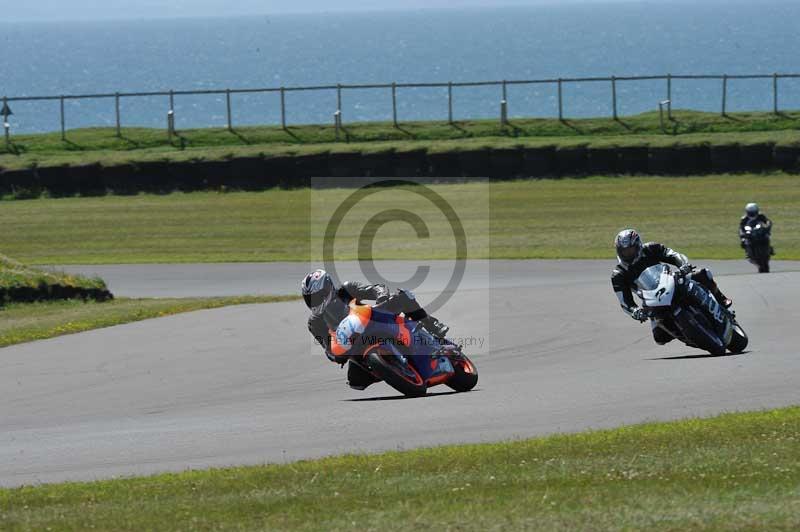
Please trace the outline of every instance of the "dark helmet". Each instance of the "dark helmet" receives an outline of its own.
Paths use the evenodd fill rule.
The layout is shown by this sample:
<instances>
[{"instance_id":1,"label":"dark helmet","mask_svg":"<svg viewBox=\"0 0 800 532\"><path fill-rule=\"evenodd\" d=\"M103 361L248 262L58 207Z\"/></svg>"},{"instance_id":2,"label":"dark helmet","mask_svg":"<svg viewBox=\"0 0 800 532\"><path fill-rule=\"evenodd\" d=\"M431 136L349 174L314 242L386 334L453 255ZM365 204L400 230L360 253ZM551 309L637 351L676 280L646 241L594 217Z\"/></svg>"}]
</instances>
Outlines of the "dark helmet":
<instances>
[{"instance_id":1,"label":"dark helmet","mask_svg":"<svg viewBox=\"0 0 800 532\"><path fill-rule=\"evenodd\" d=\"M758 216L760 211L758 204L754 203L748 203L745 208L745 212L747 217L752 219Z\"/></svg>"},{"instance_id":2,"label":"dark helmet","mask_svg":"<svg viewBox=\"0 0 800 532\"><path fill-rule=\"evenodd\" d=\"M620 262L628 264L635 259L641 252L643 245L640 235L634 229L627 229L619 232L615 239L615 244L617 256Z\"/></svg>"},{"instance_id":3,"label":"dark helmet","mask_svg":"<svg viewBox=\"0 0 800 532\"><path fill-rule=\"evenodd\" d=\"M308 308L315 314L322 314L326 305L331 299L335 293L335 289L333 281L330 275L325 271L320 269L308 274L303 280L301 284L301 289L304 300Z\"/></svg>"}]
</instances>

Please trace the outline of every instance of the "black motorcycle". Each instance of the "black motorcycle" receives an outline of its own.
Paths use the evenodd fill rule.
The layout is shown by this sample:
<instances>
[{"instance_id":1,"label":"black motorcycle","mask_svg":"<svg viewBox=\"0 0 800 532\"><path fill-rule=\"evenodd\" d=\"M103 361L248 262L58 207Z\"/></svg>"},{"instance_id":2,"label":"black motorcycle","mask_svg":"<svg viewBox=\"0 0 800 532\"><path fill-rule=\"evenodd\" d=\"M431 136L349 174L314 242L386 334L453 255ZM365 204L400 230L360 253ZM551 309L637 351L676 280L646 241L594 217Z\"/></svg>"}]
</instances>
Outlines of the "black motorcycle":
<instances>
[{"instance_id":1,"label":"black motorcycle","mask_svg":"<svg viewBox=\"0 0 800 532\"><path fill-rule=\"evenodd\" d=\"M753 226L747 225L744 228L744 235L745 249L747 257L750 262L758 267L759 273L769 273L770 269L769 263L772 252L770 240L770 227L761 223L757 223Z\"/></svg>"},{"instance_id":2,"label":"black motorcycle","mask_svg":"<svg viewBox=\"0 0 800 532\"><path fill-rule=\"evenodd\" d=\"M719 304L711 293L702 285L679 271L672 271L667 264L659 264L646 269L636 281L636 292L641 301L647 317L655 321L657 326L688 346L704 350L715 355L722 355L729 351L736 354L743 352L748 344L748 337L736 320L735 314Z\"/></svg>"}]
</instances>

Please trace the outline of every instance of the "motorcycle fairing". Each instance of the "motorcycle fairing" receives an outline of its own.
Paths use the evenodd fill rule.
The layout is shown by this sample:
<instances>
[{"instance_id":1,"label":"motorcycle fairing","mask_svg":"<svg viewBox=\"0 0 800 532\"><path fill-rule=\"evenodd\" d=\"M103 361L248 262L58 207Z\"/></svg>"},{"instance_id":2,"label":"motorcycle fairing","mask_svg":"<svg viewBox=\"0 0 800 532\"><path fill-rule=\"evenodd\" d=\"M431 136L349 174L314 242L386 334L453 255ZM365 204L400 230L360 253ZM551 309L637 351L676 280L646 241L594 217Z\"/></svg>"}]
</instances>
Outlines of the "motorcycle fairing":
<instances>
[{"instance_id":1,"label":"motorcycle fairing","mask_svg":"<svg viewBox=\"0 0 800 532\"><path fill-rule=\"evenodd\" d=\"M638 293L643 302L643 306L647 308L667 307L671 306L675 295L675 281L671 271L667 265L655 265L643 271L639 278L636 280L636 284L639 288Z\"/></svg>"},{"instance_id":2,"label":"motorcycle fairing","mask_svg":"<svg viewBox=\"0 0 800 532\"><path fill-rule=\"evenodd\" d=\"M687 286L687 294L695 300L702 309L706 310L711 317L713 317L716 331L725 346L730 342L733 333L732 320L730 320L727 313L710 292L697 282L690 281Z\"/></svg>"}]
</instances>

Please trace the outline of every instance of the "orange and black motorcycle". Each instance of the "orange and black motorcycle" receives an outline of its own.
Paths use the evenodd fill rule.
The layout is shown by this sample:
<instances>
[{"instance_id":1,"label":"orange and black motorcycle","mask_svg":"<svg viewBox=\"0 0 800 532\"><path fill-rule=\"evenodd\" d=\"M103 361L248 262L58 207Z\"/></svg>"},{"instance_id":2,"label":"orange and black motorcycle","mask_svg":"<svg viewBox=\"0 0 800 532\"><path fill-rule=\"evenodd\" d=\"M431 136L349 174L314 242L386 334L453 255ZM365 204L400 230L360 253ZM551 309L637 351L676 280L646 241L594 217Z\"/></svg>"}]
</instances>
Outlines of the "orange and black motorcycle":
<instances>
[{"instance_id":1,"label":"orange and black motorcycle","mask_svg":"<svg viewBox=\"0 0 800 532\"><path fill-rule=\"evenodd\" d=\"M374 377L378 381L383 381L406 396L416 397L426 395L428 388L443 384L458 392L466 392L473 389L478 381L478 372L471 360L464 354L462 348L450 340L435 338L418 323L404 316L385 312L380 309L352 301L349 314L340 324L336 331L332 331L332 352L339 357L346 356L351 364L356 364Z\"/></svg>"}]
</instances>

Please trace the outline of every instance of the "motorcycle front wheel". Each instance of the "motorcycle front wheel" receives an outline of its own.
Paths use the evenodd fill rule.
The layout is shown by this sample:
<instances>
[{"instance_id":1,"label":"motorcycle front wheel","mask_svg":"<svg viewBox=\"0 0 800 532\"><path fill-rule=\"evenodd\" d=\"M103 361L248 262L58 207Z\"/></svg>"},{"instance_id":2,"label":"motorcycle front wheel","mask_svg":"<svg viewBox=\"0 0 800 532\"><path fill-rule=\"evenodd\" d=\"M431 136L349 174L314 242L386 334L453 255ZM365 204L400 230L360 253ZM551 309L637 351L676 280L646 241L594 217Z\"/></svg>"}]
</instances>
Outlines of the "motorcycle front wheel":
<instances>
[{"instance_id":1,"label":"motorcycle front wheel","mask_svg":"<svg viewBox=\"0 0 800 532\"><path fill-rule=\"evenodd\" d=\"M731 353L738 354L745 350L749 342L748 336L738 324L734 322L733 334L727 348Z\"/></svg>"},{"instance_id":2,"label":"motorcycle front wheel","mask_svg":"<svg viewBox=\"0 0 800 532\"><path fill-rule=\"evenodd\" d=\"M446 385L457 392L467 392L471 390L477 385L478 379L478 372L474 365L467 357L463 355L457 359L451 359L455 372L453 376L446 382Z\"/></svg>"},{"instance_id":3,"label":"motorcycle front wheel","mask_svg":"<svg viewBox=\"0 0 800 532\"><path fill-rule=\"evenodd\" d=\"M381 379L396 390L408 397L418 397L426 395L427 391L427 387L424 381L414 367L407 363L404 366L394 354L384 354L379 350L374 350L367 355L367 362L371 370Z\"/></svg>"}]
</instances>

